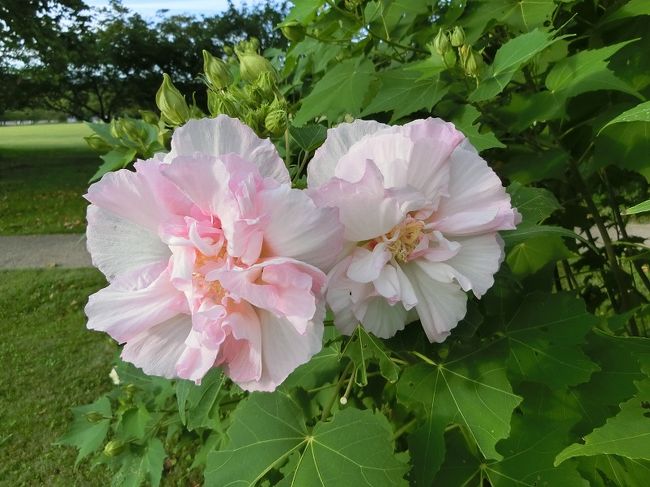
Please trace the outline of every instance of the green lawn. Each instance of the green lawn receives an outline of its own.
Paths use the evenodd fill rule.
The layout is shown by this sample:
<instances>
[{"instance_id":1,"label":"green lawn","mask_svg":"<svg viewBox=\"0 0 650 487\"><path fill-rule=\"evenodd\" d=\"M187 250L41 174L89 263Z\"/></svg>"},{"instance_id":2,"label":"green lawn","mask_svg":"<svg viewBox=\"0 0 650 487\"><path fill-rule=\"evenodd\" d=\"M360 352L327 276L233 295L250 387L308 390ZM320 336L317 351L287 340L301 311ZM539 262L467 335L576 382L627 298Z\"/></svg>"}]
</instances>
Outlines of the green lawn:
<instances>
[{"instance_id":1,"label":"green lawn","mask_svg":"<svg viewBox=\"0 0 650 487\"><path fill-rule=\"evenodd\" d=\"M90 129L84 124L50 124L0 127L0 234L80 233L84 231L86 202L82 197L87 188L89 179L101 162L97 154L88 148L82 137L91 134Z\"/></svg>"},{"instance_id":2,"label":"green lawn","mask_svg":"<svg viewBox=\"0 0 650 487\"><path fill-rule=\"evenodd\" d=\"M103 276L94 269L72 270L42 270L0 271L0 355L2 362L0 369L0 485L98 486L110 484L108 472L100 469L91 470L85 462L75 471L74 464L77 451L73 448L52 445L67 429L72 416L70 412L71 407L92 402L112 387L108 374L116 348L108 336L86 330L83 309L88 296L105 284Z\"/></svg>"}]
</instances>

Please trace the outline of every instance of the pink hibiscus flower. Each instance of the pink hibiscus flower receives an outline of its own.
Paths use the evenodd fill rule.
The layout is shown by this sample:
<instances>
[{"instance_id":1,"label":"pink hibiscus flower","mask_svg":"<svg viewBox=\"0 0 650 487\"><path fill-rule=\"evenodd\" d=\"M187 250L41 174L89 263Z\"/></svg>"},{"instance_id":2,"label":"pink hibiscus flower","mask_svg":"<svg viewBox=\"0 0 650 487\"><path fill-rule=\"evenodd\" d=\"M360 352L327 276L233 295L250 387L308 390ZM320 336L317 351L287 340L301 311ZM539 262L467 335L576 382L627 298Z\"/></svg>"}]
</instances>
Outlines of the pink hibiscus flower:
<instances>
[{"instance_id":1,"label":"pink hibiscus flower","mask_svg":"<svg viewBox=\"0 0 650 487\"><path fill-rule=\"evenodd\" d=\"M325 275L341 252L342 230L335 209L318 209L305 193L291 188L288 172L270 141L257 138L251 129L234 119L222 115L214 119L192 120L174 133L170 154L135 163L135 171L123 170L108 174L88 189L88 247L95 265L106 275L110 285L91 296L86 309L89 328L106 332L123 345L122 358L143 369L148 374L189 379L199 382L209 369L219 365L232 380L247 390L274 390L294 369L320 350L323 328Z\"/></svg>"},{"instance_id":2,"label":"pink hibiscus flower","mask_svg":"<svg viewBox=\"0 0 650 487\"><path fill-rule=\"evenodd\" d=\"M419 319L430 341L442 342L466 313L466 291L472 290L479 298L493 285L493 277L503 259L503 243L496 231L515 228L520 219L499 179L454 125L438 119L427 119L392 127L377 122L357 120L329 130L327 139L308 166L308 181L310 194L320 207L338 207L348 243L345 255L331 272L326 298L335 315L335 323L343 333L351 334L360 322L369 331L381 338L391 337L407 323Z\"/></svg>"}]
</instances>

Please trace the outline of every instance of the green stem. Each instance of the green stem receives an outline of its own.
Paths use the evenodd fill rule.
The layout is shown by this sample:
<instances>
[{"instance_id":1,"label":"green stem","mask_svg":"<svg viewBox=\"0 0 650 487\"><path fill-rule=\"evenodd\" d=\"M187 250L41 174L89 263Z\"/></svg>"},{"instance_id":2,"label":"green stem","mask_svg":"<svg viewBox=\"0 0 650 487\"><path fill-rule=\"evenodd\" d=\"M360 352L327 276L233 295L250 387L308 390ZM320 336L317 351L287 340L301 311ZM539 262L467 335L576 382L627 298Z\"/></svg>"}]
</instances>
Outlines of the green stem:
<instances>
[{"instance_id":1,"label":"green stem","mask_svg":"<svg viewBox=\"0 0 650 487\"><path fill-rule=\"evenodd\" d=\"M353 363L349 362L344 370L341 374L336 384L335 390L330 400L326 405L321 415L321 421L325 420L330 414L331 410L337 399L339 394L339 390L346 378L349 372L353 365Z\"/></svg>"}]
</instances>

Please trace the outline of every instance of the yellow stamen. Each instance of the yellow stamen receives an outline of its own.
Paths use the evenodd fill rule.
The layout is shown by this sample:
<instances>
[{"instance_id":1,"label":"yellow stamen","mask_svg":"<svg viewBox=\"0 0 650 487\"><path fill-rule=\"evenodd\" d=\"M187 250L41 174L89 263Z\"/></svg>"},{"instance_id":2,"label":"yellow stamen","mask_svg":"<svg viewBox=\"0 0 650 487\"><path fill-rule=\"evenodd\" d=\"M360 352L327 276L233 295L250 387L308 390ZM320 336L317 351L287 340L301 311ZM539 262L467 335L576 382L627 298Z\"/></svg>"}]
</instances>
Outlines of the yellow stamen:
<instances>
[{"instance_id":1,"label":"yellow stamen","mask_svg":"<svg viewBox=\"0 0 650 487\"><path fill-rule=\"evenodd\" d=\"M397 261L406 263L409 256L420 242L424 227L424 222L417 220L412 220L401 223L385 235L385 240L389 241L393 240L387 247Z\"/></svg>"}]
</instances>

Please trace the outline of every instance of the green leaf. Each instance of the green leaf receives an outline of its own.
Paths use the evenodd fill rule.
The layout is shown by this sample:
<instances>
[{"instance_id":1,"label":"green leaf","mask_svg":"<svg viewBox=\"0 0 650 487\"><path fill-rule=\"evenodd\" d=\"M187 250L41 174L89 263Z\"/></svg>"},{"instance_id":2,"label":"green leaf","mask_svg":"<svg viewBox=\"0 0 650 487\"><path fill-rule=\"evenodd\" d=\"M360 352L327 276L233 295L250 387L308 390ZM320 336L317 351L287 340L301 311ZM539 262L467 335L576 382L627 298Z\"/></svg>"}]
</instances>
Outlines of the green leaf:
<instances>
[{"instance_id":1,"label":"green leaf","mask_svg":"<svg viewBox=\"0 0 650 487\"><path fill-rule=\"evenodd\" d=\"M495 449L496 443L501 439L508 437L510 430L510 418L515 407L521 402L521 398L513 393L505 372L503 351L502 347L494 346L489 348L470 352L463 356L456 357L452 354L446 363L434 364L420 364L405 368L397 384L398 400L408 407L422 407L425 413L425 423L432 424L427 428L435 435L442 435L441 426L452 424L459 424L467 430L469 436L486 458L495 459L503 458ZM425 469L430 468L429 475L435 474L434 469L424 465L415 465L414 468Z\"/></svg>"},{"instance_id":2,"label":"green leaf","mask_svg":"<svg viewBox=\"0 0 650 487\"><path fill-rule=\"evenodd\" d=\"M390 353L381 340L366 332L363 327L359 325L348 341L342 353L345 356L350 358L355 365L356 371L356 382L363 386L367 385L367 369L369 361L374 361L379 364L380 372L382 376L391 382L396 382L398 378L399 368L390 358Z\"/></svg>"},{"instance_id":3,"label":"green leaf","mask_svg":"<svg viewBox=\"0 0 650 487\"><path fill-rule=\"evenodd\" d=\"M650 460L650 378L636 383L638 392L634 397L620 405L620 412L615 416L607 420L606 424L584 437L584 443L571 445L558 454L555 460L555 465L559 465L567 459L578 456L588 456L604 454L613 454L632 459Z\"/></svg>"},{"instance_id":4,"label":"green leaf","mask_svg":"<svg viewBox=\"0 0 650 487\"><path fill-rule=\"evenodd\" d=\"M487 149L494 148L502 148L506 146L497 139L493 132L488 130L481 132L479 124L475 122L481 114L473 105L465 105L452 117L452 121L455 125L469 140L472 145L480 152Z\"/></svg>"},{"instance_id":5,"label":"green leaf","mask_svg":"<svg viewBox=\"0 0 650 487\"><path fill-rule=\"evenodd\" d=\"M510 355L508 361L509 369L522 380L542 383L554 389L586 382L599 367L585 354L581 347L585 340L585 335L600 321L586 311L584 302L567 293L557 294L538 294L528 295L514 315L505 326L505 334L510 346Z\"/></svg>"},{"instance_id":6,"label":"green leaf","mask_svg":"<svg viewBox=\"0 0 650 487\"><path fill-rule=\"evenodd\" d=\"M537 237L530 238L513 246L507 256L506 260L510 268L515 275L522 277L532 274L540 270L548 264L566 258L573 257L573 255L566 247L560 237L552 236Z\"/></svg>"},{"instance_id":7,"label":"green leaf","mask_svg":"<svg viewBox=\"0 0 650 487\"><path fill-rule=\"evenodd\" d=\"M550 71L545 81L547 89L555 94L559 102L563 103L566 99L589 91L606 90L616 90L628 93L643 99L636 91L625 82L617 77L608 67L608 59L621 49L635 40L631 40L597 49L581 51L557 63Z\"/></svg>"},{"instance_id":8,"label":"green leaf","mask_svg":"<svg viewBox=\"0 0 650 487\"><path fill-rule=\"evenodd\" d=\"M633 460L613 455L598 455L590 457L578 457L579 468L584 478L588 479L592 487L608 487L616 485L627 486L641 486L645 485L650 477L650 462L637 460Z\"/></svg>"},{"instance_id":9,"label":"green leaf","mask_svg":"<svg viewBox=\"0 0 650 487\"><path fill-rule=\"evenodd\" d=\"M327 128L319 124L310 124L303 127L298 127L290 126L289 131L292 137L292 138L301 149L306 152L310 152L316 149L325 141L327 134Z\"/></svg>"},{"instance_id":10,"label":"green leaf","mask_svg":"<svg viewBox=\"0 0 650 487\"><path fill-rule=\"evenodd\" d=\"M118 147L99 157L105 162L99 167L99 168L89 181L91 183L100 179L105 174L109 172L124 168L132 161L136 158L137 150L125 147Z\"/></svg>"},{"instance_id":11,"label":"green leaf","mask_svg":"<svg viewBox=\"0 0 650 487\"><path fill-rule=\"evenodd\" d=\"M554 468L553 461L556 453L562 449L566 444L570 429L574 422L573 418L549 417L548 410L565 408L565 398L558 397L552 392L538 389L532 394L526 394L522 409L522 414L513 416L511 426L512 432L509 438L499 443L498 450L503 453L504 458L497 462L488 462L483 471L493 487L515 487L543 485L557 487L588 487L589 483L579 474L575 464L570 463ZM533 403L539 403L538 407L529 407Z\"/></svg>"},{"instance_id":12,"label":"green leaf","mask_svg":"<svg viewBox=\"0 0 650 487\"><path fill-rule=\"evenodd\" d=\"M381 486L402 485L402 478L408 468L394 457L389 425L381 415L349 408L336 413L331 422L318 422L311 433L307 428L301 410L291 398L281 393L268 394L254 394L240 404L233 415L233 422L228 432L231 441L226 449L209 453L205 475L206 485L224 487L239 485L254 486L273 469L278 470L295 451L298 459L282 468L286 485L323 486L358 485Z\"/></svg>"},{"instance_id":13,"label":"green leaf","mask_svg":"<svg viewBox=\"0 0 650 487\"><path fill-rule=\"evenodd\" d=\"M634 214L650 211L650 200L645 201L625 210L625 214L629 215Z\"/></svg>"},{"instance_id":14,"label":"green leaf","mask_svg":"<svg viewBox=\"0 0 650 487\"><path fill-rule=\"evenodd\" d=\"M448 87L443 84L439 77L421 79L421 74L414 70L410 70L408 65L403 65L398 68L381 72L379 76L381 85L375 96L362 113L363 116L380 112L392 112L391 123L419 110L431 111L434 105L444 97L448 91Z\"/></svg>"},{"instance_id":15,"label":"green leaf","mask_svg":"<svg viewBox=\"0 0 650 487\"><path fill-rule=\"evenodd\" d=\"M74 419L70 429L58 440L57 444L74 446L79 450L75 464L77 464L91 453L97 450L103 443L109 429L112 416L110 401L107 396L103 396L93 403L73 408Z\"/></svg>"},{"instance_id":16,"label":"green leaf","mask_svg":"<svg viewBox=\"0 0 650 487\"><path fill-rule=\"evenodd\" d=\"M217 419L216 411L222 388L226 379L222 372L217 369L213 369L203 378L201 384L197 385L190 381L178 381L176 385L178 409L181 419L190 431L200 428L206 428L217 429L218 417Z\"/></svg>"},{"instance_id":17,"label":"green leaf","mask_svg":"<svg viewBox=\"0 0 650 487\"><path fill-rule=\"evenodd\" d=\"M464 25L476 37L481 34L485 25L491 20L495 19L500 22L513 26L520 31L527 32L536 27L542 27L546 21L550 19L551 15L555 9L555 2L552 0L476 0L472 2L474 9L473 13Z\"/></svg>"},{"instance_id":18,"label":"green leaf","mask_svg":"<svg viewBox=\"0 0 650 487\"><path fill-rule=\"evenodd\" d=\"M301 107L296 114L294 120L294 125L301 126L310 120L325 115L331 124L335 123L341 115L348 114L358 116L371 83L375 78L373 63L364 57L350 59L343 61L327 72L315 85L312 91L303 99Z\"/></svg>"},{"instance_id":19,"label":"green leaf","mask_svg":"<svg viewBox=\"0 0 650 487\"><path fill-rule=\"evenodd\" d=\"M166 454L163 444L159 439L154 437L149 440L143 449L139 450L134 448L126 453L123 458L121 468L113 477L112 484L121 487L139 487L143 482L148 481L153 487L157 487L160 483Z\"/></svg>"},{"instance_id":20,"label":"green leaf","mask_svg":"<svg viewBox=\"0 0 650 487\"><path fill-rule=\"evenodd\" d=\"M319 353L315 355L306 363L302 365L292 372L287 379L283 382L282 386L288 388L297 387L301 387L306 390L320 386L326 383L334 378L338 372L340 367L340 342L336 341L325 346Z\"/></svg>"},{"instance_id":21,"label":"green leaf","mask_svg":"<svg viewBox=\"0 0 650 487\"><path fill-rule=\"evenodd\" d=\"M524 185L548 179L563 180L569 160L569 154L564 150L559 148L555 148L544 151L520 150L509 148L509 155L510 159L504 168L504 174L512 181Z\"/></svg>"},{"instance_id":22,"label":"green leaf","mask_svg":"<svg viewBox=\"0 0 650 487\"><path fill-rule=\"evenodd\" d=\"M643 122L650 122L650 101L639 104L633 108L624 112L613 119L606 124L600 129L599 134L606 128L614 124L628 122L642 121Z\"/></svg>"},{"instance_id":23,"label":"green leaf","mask_svg":"<svg viewBox=\"0 0 650 487\"><path fill-rule=\"evenodd\" d=\"M325 3L324 0L302 0L293 2L293 8L289 12L284 20L286 21L291 20L296 20L304 24L312 20L318 8Z\"/></svg>"},{"instance_id":24,"label":"green leaf","mask_svg":"<svg viewBox=\"0 0 650 487\"><path fill-rule=\"evenodd\" d=\"M631 0L606 16L604 18L600 23L601 25L635 16L646 15L650 15L650 3L645 0Z\"/></svg>"},{"instance_id":25,"label":"green leaf","mask_svg":"<svg viewBox=\"0 0 650 487\"><path fill-rule=\"evenodd\" d=\"M522 224L536 224L541 222L550 216L553 212L562 208L557 199L550 191L542 188L527 187L517 183L513 183L508 187L508 191L511 196L512 205L522 214Z\"/></svg>"},{"instance_id":26,"label":"green leaf","mask_svg":"<svg viewBox=\"0 0 650 487\"><path fill-rule=\"evenodd\" d=\"M643 175L650 182L650 159L648 155L650 151L650 122L633 121L622 124L616 124L609 127L598 136L595 141L594 160L595 164L600 167L611 165L637 172Z\"/></svg>"},{"instance_id":27,"label":"green leaf","mask_svg":"<svg viewBox=\"0 0 650 487\"><path fill-rule=\"evenodd\" d=\"M144 439L148 431L148 426L152 419L151 415L147 409L147 408L142 405L138 407L129 409L124 412L118 426L117 435L122 441L127 442L133 440L140 440Z\"/></svg>"},{"instance_id":28,"label":"green leaf","mask_svg":"<svg viewBox=\"0 0 650 487\"><path fill-rule=\"evenodd\" d=\"M336 413L331 422L321 422L316 425L301 456L299 465L291 479L291 485L302 486L342 486L365 485L378 487L404 485L403 476L408 470L408 466L398 460L393 453L391 425L381 414L352 408L348 408Z\"/></svg>"},{"instance_id":29,"label":"green leaf","mask_svg":"<svg viewBox=\"0 0 650 487\"><path fill-rule=\"evenodd\" d=\"M494 61L478 87L469 97L470 101L482 101L492 98L502 91L510 81L520 66L529 61L535 55L557 40L552 38L552 34L537 29L512 39L499 48L495 56Z\"/></svg>"}]
</instances>

